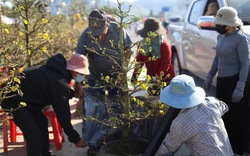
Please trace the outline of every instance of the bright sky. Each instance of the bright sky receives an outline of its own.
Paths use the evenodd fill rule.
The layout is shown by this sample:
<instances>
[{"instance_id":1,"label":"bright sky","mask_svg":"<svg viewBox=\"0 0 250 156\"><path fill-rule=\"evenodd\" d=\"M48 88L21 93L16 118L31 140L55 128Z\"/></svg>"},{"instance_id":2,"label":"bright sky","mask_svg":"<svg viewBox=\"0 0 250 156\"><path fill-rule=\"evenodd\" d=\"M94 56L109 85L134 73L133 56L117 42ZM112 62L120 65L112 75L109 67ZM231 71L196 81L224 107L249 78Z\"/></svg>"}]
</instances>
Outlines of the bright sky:
<instances>
[{"instance_id":1,"label":"bright sky","mask_svg":"<svg viewBox=\"0 0 250 156\"><path fill-rule=\"evenodd\" d=\"M125 5L129 5L132 4L131 10L134 14L141 15L149 15L149 12L152 11L154 15L155 14L158 14L162 11L163 7L169 7L170 11L171 9L171 14L180 14L182 17L185 13L186 9L186 7L191 0L119 0L119 2L125 2ZM116 4L117 2L117 0L106 0L106 4L108 2L110 2L110 4ZM101 0L98 1L101 2Z\"/></svg>"},{"instance_id":2,"label":"bright sky","mask_svg":"<svg viewBox=\"0 0 250 156\"><path fill-rule=\"evenodd\" d=\"M12 4L8 1L4 2L1 0L0 1L0 5L7 6L11 8L12 6Z\"/></svg>"},{"instance_id":3,"label":"bright sky","mask_svg":"<svg viewBox=\"0 0 250 156\"><path fill-rule=\"evenodd\" d=\"M132 3L138 0L119 0L119 2L125 2ZM117 2L117 0L116 0L110 0L108 1ZM109 0L105 0L107 1Z\"/></svg>"}]
</instances>

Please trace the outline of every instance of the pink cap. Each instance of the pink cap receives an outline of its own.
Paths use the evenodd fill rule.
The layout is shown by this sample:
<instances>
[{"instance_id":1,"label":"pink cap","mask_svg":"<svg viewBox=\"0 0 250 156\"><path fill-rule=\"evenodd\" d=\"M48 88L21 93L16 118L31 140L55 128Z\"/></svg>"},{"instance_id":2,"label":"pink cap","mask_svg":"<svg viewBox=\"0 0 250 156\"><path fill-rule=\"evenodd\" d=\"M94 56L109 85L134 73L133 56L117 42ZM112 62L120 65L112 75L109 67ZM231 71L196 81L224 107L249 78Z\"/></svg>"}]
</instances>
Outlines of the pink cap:
<instances>
[{"instance_id":1,"label":"pink cap","mask_svg":"<svg viewBox=\"0 0 250 156\"><path fill-rule=\"evenodd\" d=\"M86 56L79 54L73 54L71 58L70 59L67 64L66 69L74 71L80 73L80 74L89 75L90 73L88 68L89 66L88 60Z\"/></svg>"}]
</instances>

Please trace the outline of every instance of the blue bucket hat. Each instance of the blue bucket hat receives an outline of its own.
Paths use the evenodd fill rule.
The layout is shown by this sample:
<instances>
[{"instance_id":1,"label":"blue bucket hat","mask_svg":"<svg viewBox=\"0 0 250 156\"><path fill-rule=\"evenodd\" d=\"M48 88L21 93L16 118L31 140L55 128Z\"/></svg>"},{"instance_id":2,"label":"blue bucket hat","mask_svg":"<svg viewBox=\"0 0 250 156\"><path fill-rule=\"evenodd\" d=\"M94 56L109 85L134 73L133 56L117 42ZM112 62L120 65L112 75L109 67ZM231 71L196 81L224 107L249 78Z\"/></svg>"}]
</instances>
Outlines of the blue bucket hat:
<instances>
[{"instance_id":1,"label":"blue bucket hat","mask_svg":"<svg viewBox=\"0 0 250 156\"><path fill-rule=\"evenodd\" d=\"M160 101L163 103L178 109L187 108L193 107L198 105L202 103L205 99L205 91L200 87L196 87L195 84L193 77L183 74L182 75L178 75L171 80L170 84L161 91L160 96Z\"/></svg>"}]
</instances>

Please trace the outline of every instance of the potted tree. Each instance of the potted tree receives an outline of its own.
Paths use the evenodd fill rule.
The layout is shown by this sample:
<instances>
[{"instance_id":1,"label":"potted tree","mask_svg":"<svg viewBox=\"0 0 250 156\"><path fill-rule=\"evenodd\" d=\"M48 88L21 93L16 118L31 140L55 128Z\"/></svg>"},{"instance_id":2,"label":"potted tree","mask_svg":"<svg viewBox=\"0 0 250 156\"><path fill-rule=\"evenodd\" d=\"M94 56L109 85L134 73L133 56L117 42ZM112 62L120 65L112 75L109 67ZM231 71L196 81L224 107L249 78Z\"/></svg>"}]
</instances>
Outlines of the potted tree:
<instances>
[{"instance_id":1,"label":"potted tree","mask_svg":"<svg viewBox=\"0 0 250 156\"><path fill-rule=\"evenodd\" d=\"M143 153L151 138L145 138L142 131L152 127L156 129L158 125L160 125L162 117L167 113L168 107L167 107L159 101L159 90L167 85L167 84L162 81L162 76L148 76L142 77L143 81L137 81L131 84L131 72L141 64L136 61L135 57L128 58L127 52L124 47L123 38L123 33L122 29L127 28L129 24L133 21L134 17L129 15L130 9L127 11L123 11L122 8L123 3L117 1L118 7L117 9L113 9L111 13L118 18L117 22L119 26L120 37L118 47L121 52L120 60L121 64L118 69L110 73L112 75L118 75L117 79L113 79L106 75L103 75L101 79L107 84L112 87L119 88L121 92L120 96L112 100L116 100L115 102L120 104L118 109L113 107L114 101L109 100L109 92L107 91L104 98L107 112L109 113L109 118L105 120L99 120L98 117L85 117L84 120L91 120L112 128L109 133L122 129L122 137L118 140L107 141L105 148L107 152L118 155L129 154L138 154ZM150 43L151 39L155 37L156 33L149 33L146 39L134 43L129 47L137 49L138 44L142 45L146 45ZM104 51L108 49L103 49L103 54L92 49L91 49L93 53L100 55L104 55L109 58L113 57ZM149 134L153 137L154 132L151 131L145 135ZM143 53L145 50L142 48L138 51ZM115 64L119 64L115 58L113 60ZM145 94L138 96L138 92ZM115 41L108 41L112 44ZM144 126L148 124L152 124L149 126ZM139 147L142 147L140 151ZM152 57L151 59L156 59Z\"/></svg>"}]
</instances>

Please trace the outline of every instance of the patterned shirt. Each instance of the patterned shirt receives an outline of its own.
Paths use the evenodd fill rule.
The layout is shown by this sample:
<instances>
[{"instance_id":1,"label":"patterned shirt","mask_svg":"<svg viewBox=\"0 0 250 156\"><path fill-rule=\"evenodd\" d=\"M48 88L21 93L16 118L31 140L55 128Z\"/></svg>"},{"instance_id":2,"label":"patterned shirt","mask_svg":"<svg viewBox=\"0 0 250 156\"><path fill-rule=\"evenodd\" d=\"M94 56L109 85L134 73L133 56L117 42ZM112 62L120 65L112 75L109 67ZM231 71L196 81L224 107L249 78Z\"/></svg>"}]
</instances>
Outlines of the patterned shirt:
<instances>
[{"instance_id":1,"label":"patterned shirt","mask_svg":"<svg viewBox=\"0 0 250 156\"><path fill-rule=\"evenodd\" d=\"M225 128L224 123L221 117L224 113L228 111L227 105L223 102L213 97L206 97L205 101L197 106L190 108L186 109L182 109L176 118L174 119L170 128L170 132L166 136L156 155L159 156L173 156L175 152L179 149L182 144L186 144L186 145L191 151L193 156L232 156L234 155L231 147L227 133Z\"/></svg>"}]
</instances>

